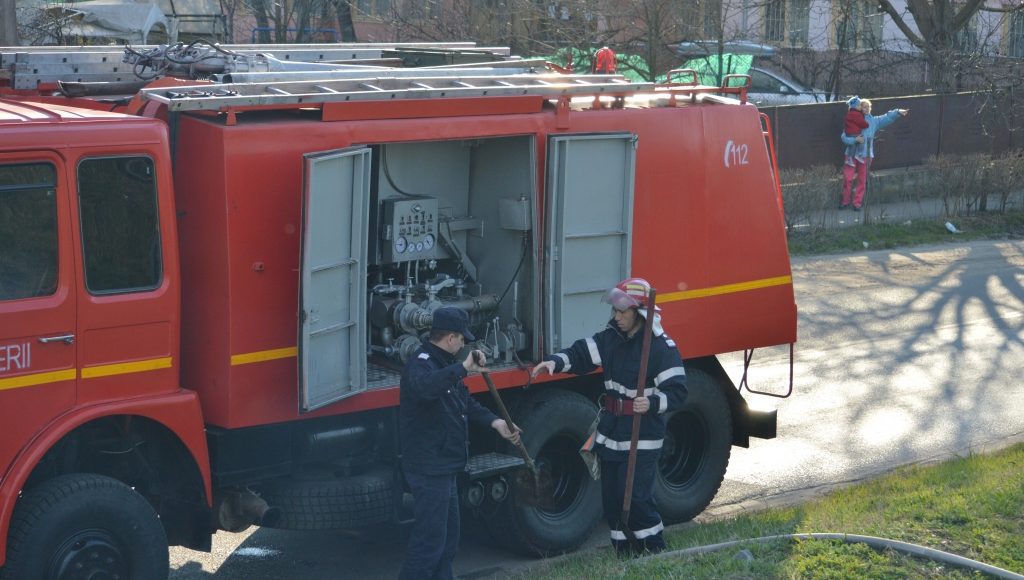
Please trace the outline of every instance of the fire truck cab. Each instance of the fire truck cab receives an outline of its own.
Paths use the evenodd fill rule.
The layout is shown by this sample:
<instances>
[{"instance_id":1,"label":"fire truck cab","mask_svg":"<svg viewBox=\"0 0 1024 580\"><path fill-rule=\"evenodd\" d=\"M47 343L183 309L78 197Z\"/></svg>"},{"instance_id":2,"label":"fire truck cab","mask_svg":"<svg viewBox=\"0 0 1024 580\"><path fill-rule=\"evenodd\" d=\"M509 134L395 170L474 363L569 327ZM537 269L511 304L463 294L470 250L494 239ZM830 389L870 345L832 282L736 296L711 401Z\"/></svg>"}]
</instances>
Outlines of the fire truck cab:
<instances>
[{"instance_id":1,"label":"fire truck cab","mask_svg":"<svg viewBox=\"0 0 1024 580\"><path fill-rule=\"evenodd\" d=\"M545 355L601 330L610 316L601 294L623 278L641 275L658 288L665 330L678 343L687 367L689 398L670 419L656 495L666 523L690 520L710 503L724 477L731 446L775 436L776 414L752 410L716 358L718 354L796 342L796 314L780 197L760 115L753 105L711 94L723 89L686 83L658 86L610 76L421 71L413 75L375 71L373 76L148 87L119 101L53 95L13 86L0 101L0 424L0 578L71 578L77 569L142 578L166 575L168 544L208 550L213 530L240 531L253 524L290 529L350 528L406 520L409 506L399 465L397 417L400 371L429 329L433 310L450 304L464 309L531 455L554 484L542 502L523 494L522 460L493 433L471 433L470 464L460 484L463 503L510 549L540 555L568 552L586 540L600 517L599 487L578 454L604 388L599 375L545 377L529 384L528 369ZM489 405L481 377L468 378L469 389Z\"/></svg>"}]
</instances>

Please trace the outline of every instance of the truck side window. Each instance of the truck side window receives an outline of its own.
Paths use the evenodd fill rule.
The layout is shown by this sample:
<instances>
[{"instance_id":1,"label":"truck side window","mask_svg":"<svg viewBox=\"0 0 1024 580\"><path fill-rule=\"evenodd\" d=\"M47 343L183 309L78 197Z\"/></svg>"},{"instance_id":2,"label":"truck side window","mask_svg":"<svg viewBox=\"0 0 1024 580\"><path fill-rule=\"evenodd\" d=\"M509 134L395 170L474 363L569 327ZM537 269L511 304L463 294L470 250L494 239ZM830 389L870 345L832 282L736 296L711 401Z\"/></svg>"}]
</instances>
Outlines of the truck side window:
<instances>
[{"instance_id":1,"label":"truck side window","mask_svg":"<svg viewBox=\"0 0 1024 580\"><path fill-rule=\"evenodd\" d=\"M153 289L159 285L162 275L161 248L154 166L152 159L140 156L87 159L81 162L78 169L79 201L86 287L92 294L109 294Z\"/></svg>"},{"instance_id":2,"label":"truck side window","mask_svg":"<svg viewBox=\"0 0 1024 580\"><path fill-rule=\"evenodd\" d=\"M53 295L57 288L58 254L56 189L56 171L54 165L47 163L0 165L0 301Z\"/></svg>"}]
</instances>

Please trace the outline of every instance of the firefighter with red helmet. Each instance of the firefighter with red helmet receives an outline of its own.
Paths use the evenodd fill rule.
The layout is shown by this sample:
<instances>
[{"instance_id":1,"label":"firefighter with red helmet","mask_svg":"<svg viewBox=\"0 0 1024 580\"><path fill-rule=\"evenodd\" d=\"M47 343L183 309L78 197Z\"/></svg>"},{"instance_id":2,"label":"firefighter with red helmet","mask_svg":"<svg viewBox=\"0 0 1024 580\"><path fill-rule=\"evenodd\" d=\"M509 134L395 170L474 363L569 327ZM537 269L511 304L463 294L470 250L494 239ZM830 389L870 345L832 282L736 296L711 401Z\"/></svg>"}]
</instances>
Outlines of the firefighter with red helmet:
<instances>
[{"instance_id":1,"label":"firefighter with red helmet","mask_svg":"<svg viewBox=\"0 0 1024 580\"><path fill-rule=\"evenodd\" d=\"M634 555L633 551L657 553L665 549L663 534L664 526L653 498L654 485L666 427L666 414L681 407L687 395L685 371L677 346L661 327L659 313L654 315L654 320L645 320L650 284L642 278L630 278L621 282L607 292L602 300L612 306L612 319L604 329L591 337L577 340L567 348L553 354L534 367L532 374L562 372L582 375L601 367L605 387L595 439L595 449L601 460L602 497L604 513L610 529L612 545L620 556ZM634 415L641 415L636 464L629 522L620 522L625 494L627 464ZM643 396L637 397L644 324L651 324L653 333Z\"/></svg>"}]
</instances>

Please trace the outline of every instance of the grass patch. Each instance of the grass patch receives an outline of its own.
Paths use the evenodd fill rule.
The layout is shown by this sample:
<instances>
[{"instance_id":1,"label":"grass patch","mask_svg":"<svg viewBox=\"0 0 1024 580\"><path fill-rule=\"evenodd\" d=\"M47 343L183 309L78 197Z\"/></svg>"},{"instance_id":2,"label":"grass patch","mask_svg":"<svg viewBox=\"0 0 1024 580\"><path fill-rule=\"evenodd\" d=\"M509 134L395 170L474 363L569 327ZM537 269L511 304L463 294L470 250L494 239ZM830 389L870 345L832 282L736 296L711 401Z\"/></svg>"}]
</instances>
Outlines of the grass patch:
<instances>
[{"instance_id":1,"label":"grass patch","mask_svg":"<svg viewBox=\"0 0 1024 580\"><path fill-rule=\"evenodd\" d=\"M823 532L859 534L892 539L949 552L1018 573L1024 572L1024 457L1024 443L991 455L975 455L936 465L904 467L887 476L838 491L826 497L797 507L767 511L667 532L666 537L670 550L780 534ZM833 541L811 540L807 541L750 542L702 556L675 556L619 561L609 548L574 555L560 561L539 564L516 578L592 578L655 579L712 578L983 578L979 572L862 545ZM740 557L745 549L753 558Z\"/></svg>"},{"instance_id":2,"label":"grass patch","mask_svg":"<svg viewBox=\"0 0 1024 580\"><path fill-rule=\"evenodd\" d=\"M794 232L789 233L789 249L791 255L812 255L864 251L866 241L869 249L889 249L919 245L990 239L1024 239L1024 211L1017 210L1004 213L988 212L953 219L961 233L955 235L947 231L944 225L945 220L937 221L916 220L908 224L871 223L864 225Z\"/></svg>"}]
</instances>

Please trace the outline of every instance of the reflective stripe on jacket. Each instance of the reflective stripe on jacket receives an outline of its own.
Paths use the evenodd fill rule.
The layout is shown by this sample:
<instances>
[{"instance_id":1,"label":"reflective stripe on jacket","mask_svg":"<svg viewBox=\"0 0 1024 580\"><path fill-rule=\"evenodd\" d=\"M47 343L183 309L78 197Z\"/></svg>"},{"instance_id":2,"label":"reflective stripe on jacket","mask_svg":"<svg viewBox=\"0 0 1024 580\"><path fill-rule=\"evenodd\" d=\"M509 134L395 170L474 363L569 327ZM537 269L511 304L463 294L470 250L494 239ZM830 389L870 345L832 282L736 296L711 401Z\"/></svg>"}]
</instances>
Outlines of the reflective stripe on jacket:
<instances>
[{"instance_id":1,"label":"reflective stripe on jacket","mask_svg":"<svg viewBox=\"0 0 1024 580\"><path fill-rule=\"evenodd\" d=\"M546 358L554 362L556 372L566 372L581 375L592 371L598 367L602 367L605 390L603 396L624 399L635 398L642 348L642 329L629 339L610 322L607 328L589 338L577 340L567 348ZM665 431L665 413L680 408L687 396L685 372L680 354L674 342L663 332L656 332L651 341L644 395L650 399L651 408L641 419L638 446L639 453L660 453ZM603 411L595 441L600 447L601 457L608 460L626 460L629 451L633 417L628 415L618 416Z\"/></svg>"}]
</instances>

